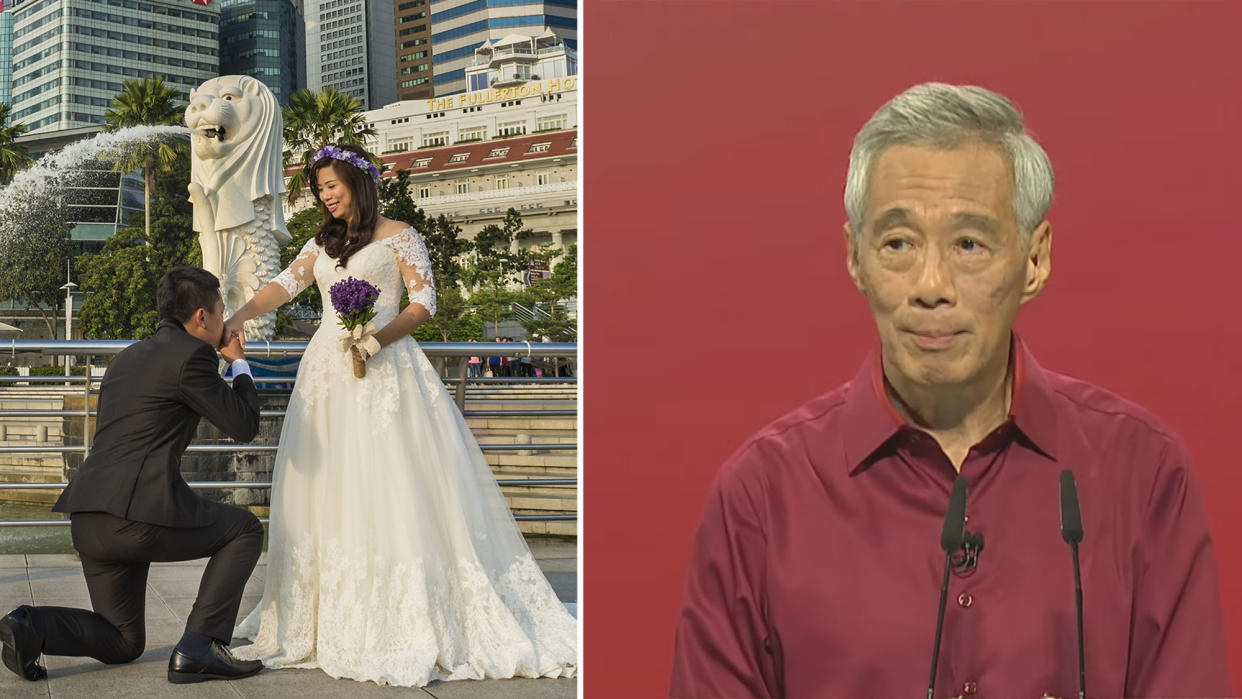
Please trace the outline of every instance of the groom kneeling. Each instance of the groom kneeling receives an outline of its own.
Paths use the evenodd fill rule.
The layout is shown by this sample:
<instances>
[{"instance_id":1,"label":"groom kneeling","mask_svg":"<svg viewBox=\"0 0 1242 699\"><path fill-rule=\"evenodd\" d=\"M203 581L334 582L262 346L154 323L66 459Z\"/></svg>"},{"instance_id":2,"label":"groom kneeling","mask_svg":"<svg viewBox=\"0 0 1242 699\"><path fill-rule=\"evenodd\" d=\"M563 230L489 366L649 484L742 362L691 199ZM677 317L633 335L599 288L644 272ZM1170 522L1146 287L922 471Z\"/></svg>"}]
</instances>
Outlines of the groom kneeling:
<instances>
[{"instance_id":1,"label":"groom kneeling","mask_svg":"<svg viewBox=\"0 0 1242 699\"><path fill-rule=\"evenodd\" d=\"M94 612L73 608L20 606L0 621L3 664L31 682L47 676L39 654L89 656L108 664L127 663L141 656L145 645L145 588L150 562L191 560L210 556L185 632L169 659L168 680L175 683L248 677L261 671L261 662L235 660L228 649L243 590L260 554L264 532L256 516L241 508L210 502L194 494L179 473L181 457L203 416L235 441L250 442L259 430L259 402L239 336L224 337L224 307L216 277L202 269L178 265L163 276L156 291L161 322L152 337L127 347L113 359L101 382L96 436L90 455L52 509L71 513L71 535L80 558ZM218 373L216 349L231 362L235 379L231 389Z\"/></svg>"}]
</instances>

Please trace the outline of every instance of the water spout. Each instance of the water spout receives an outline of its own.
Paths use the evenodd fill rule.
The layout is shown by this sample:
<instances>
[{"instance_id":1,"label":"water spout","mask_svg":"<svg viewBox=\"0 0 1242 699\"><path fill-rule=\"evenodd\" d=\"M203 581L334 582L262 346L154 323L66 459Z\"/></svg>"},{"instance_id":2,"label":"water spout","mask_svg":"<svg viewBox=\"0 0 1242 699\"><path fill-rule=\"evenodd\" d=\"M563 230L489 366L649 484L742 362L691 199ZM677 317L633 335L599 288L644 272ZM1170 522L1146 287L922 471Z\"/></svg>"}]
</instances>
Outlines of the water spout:
<instances>
[{"instance_id":1,"label":"water spout","mask_svg":"<svg viewBox=\"0 0 1242 699\"><path fill-rule=\"evenodd\" d=\"M62 197L65 187L73 185L83 166L93 160L118 161L138 145L167 139L188 137L192 130L184 126L144 126L126 127L113 132L102 132L91 138L76 142L60 150L47 153L34 164L18 172L10 184L0 188L0 245L4 244L8 236L24 234L31 213Z\"/></svg>"}]
</instances>

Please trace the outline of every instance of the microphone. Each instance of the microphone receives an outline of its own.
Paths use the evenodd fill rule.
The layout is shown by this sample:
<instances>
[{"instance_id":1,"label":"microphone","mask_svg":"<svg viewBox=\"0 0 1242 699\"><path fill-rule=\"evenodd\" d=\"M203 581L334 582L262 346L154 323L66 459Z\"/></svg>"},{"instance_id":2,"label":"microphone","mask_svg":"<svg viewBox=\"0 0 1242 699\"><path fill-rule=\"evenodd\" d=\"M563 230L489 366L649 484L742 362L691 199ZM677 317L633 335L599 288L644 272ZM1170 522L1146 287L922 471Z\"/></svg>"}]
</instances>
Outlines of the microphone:
<instances>
[{"instance_id":1,"label":"microphone","mask_svg":"<svg viewBox=\"0 0 1242 699\"><path fill-rule=\"evenodd\" d=\"M1083 620L1083 606L1078 545L1083 539L1084 533L1075 478L1071 470L1065 469L1060 474L1060 509L1062 538L1072 549L1077 625L1078 660L1079 672L1079 699L1085 699L1085 662Z\"/></svg>"},{"instance_id":2,"label":"microphone","mask_svg":"<svg viewBox=\"0 0 1242 699\"><path fill-rule=\"evenodd\" d=\"M962 548L952 556L952 570L955 576L967 577L973 574L977 567L985 542L983 534L978 532L964 531Z\"/></svg>"},{"instance_id":3,"label":"microphone","mask_svg":"<svg viewBox=\"0 0 1242 699\"><path fill-rule=\"evenodd\" d=\"M932 657L927 699L933 699L942 631L947 598L952 555L963 546L967 491L967 483L964 476L959 475L954 483L944 521L941 537L941 547L945 553L945 562Z\"/></svg>"}]
</instances>

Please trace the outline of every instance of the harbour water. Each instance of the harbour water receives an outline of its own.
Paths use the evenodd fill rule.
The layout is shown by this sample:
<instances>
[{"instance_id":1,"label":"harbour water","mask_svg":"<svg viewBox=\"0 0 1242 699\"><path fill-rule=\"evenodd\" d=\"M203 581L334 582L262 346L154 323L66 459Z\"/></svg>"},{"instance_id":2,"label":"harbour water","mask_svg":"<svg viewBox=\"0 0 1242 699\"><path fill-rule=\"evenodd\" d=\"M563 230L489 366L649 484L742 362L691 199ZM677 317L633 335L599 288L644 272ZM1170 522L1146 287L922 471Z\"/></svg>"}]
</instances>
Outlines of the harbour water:
<instances>
[{"instance_id":1,"label":"harbour water","mask_svg":"<svg viewBox=\"0 0 1242 699\"><path fill-rule=\"evenodd\" d=\"M0 554L67 553L74 553L70 537L69 527L65 525L56 526L18 527L0 527ZM0 503L0 520L37 520L64 519L64 515L50 511L50 506L38 505Z\"/></svg>"},{"instance_id":2,"label":"harbour water","mask_svg":"<svg viewBox=\"0 0 1242 699\"><path fill-rule=\"evenodd\" d=\"M0 555L11 554L75 553L72 543L68 525L55 526L20 526L0 527ZM65 515L50 511L50 506L5 503L0 503L0 520L36 520L65 519ZM266 526L263 550L267 548Z\"/></svg>"}]
</instances>

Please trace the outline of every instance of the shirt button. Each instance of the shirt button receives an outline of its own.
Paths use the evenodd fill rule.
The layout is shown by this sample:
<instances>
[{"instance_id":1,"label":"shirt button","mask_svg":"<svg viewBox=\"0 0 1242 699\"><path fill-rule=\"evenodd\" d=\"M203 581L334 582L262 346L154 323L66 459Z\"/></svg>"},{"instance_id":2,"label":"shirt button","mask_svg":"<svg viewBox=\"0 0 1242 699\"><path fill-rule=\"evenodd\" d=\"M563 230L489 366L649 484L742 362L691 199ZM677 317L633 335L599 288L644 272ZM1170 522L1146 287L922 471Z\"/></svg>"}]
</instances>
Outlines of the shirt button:
<instances>
[{"instance_id":1,"label":"shirt button","mask_svg":"<svg viewBox=\"0 0 1242 699\"><path fill-rule=\"evenodd\" d=\"M973 603L973 597L970 593L964 592L959 595L957 599L959 606L965 608L969 608Z\"/></svg>"},{"instance_id":2,"label":"shirt button","mask_svg":"<svg viewBox=\"0 0 1242 699\"><path fill-rule=\"evenodd\" d=\"M976 682L972 681L966 681L963 686L963 693L968 696L976 694L977 690L977 686Z\"/></svg>"}]
</instances>

